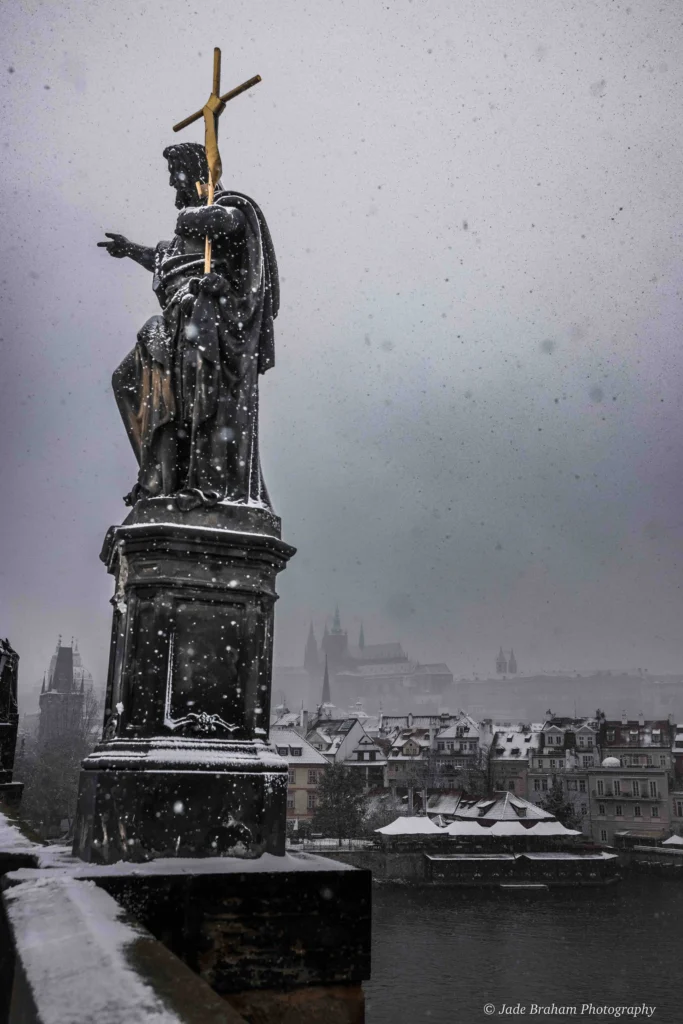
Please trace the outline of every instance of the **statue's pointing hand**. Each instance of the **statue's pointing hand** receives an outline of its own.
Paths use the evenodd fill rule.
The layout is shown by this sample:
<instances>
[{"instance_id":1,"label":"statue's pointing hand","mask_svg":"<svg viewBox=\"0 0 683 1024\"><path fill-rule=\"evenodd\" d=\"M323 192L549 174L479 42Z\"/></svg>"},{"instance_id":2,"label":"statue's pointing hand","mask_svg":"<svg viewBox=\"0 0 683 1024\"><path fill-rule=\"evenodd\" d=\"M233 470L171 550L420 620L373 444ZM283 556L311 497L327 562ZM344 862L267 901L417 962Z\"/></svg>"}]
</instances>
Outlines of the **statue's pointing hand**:
<instances>
[{"instance_id":1,"label":"statue's pointing hand","mask_svg":"<svg viewBox=\"0 0 683 1024\"><path fill-rule=\"evenodd\" d=\"M115 233L105 232L105 236L110 240L97 243L98 247L102 247L106 248L109 254L116 258L122 258L129 255L132 247L130 242L125 236Z\"/></svg>"}]
</instances>

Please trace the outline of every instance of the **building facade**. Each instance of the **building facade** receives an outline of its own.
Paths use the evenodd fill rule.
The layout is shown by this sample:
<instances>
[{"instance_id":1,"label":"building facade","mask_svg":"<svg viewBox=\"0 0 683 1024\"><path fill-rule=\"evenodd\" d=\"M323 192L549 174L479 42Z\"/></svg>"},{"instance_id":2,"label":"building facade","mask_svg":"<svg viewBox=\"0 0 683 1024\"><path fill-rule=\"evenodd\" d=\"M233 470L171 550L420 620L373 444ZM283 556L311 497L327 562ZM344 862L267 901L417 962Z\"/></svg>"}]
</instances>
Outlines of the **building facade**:
<instances>
[{"instance_id":1,"label":"building facade","mask_svg":"<svg viewBox=\"0 0 683 1024\"><path fill-rule=\"evenodd\" d=\"M306 739L293 729L276 727L271 730L271 740L280 756L288 761L287 820L289 827L297 828L301 825L310 824L315 814L318 798L318 787L321 774L328 762L323 756L308 743Z\"/></svg>"}]
</instances>

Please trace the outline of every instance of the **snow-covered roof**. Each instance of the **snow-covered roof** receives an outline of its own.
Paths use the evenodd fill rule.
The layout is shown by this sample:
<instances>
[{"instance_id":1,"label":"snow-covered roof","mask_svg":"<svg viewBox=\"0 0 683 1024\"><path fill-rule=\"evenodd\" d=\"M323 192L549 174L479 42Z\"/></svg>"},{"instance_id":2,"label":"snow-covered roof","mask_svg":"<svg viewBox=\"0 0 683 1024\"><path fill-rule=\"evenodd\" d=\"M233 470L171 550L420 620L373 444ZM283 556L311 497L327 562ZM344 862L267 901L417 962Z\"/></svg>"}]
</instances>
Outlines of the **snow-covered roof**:
<instances>
[{"instance_id":1,"label":"snow-covered roof","mask_svg":"<svg viewBox=\"0 0 683 1024\"><path fill-rule=\"evenodd\" d=\"M485 798L475 801L461 801L455 815L460 819L476 819L489 821L510 820L554 820L554 816L531 802L507 791L504 793L496 794L491 798Z\"/></svg>"},{"instance_id":2,"label":"snow-covered roof","mask_svg":"<svg viewBox=\"0 0 683 1024\"><path fill-rule=\"evenodd\" d=\"M495 733L492 743L492 759L497 760L527 760L531 753L535 751L541 727L519 723L512 725L506 725L498 724L494 725Z\"/></svg>"},{"instance_id":3,"label":"snow-covered roof","mask_svg":"<svg viewBox=\"0 0 683 1024\"><path fill-rule=\"evenodd\" d=\"M478 738L479 734L479 724L468 715L464 715L445 727L438 730L437 735L437 739L461 738Z\"/></svg>"},{"instance_id":4,"label":"snow-covered roof","mask_svg":"<svg viewBox=\"0 0 683 1024\"><path fill-rule=\"evenodd\" d=\"M287 760L290 766L315 764L316 765L328 765L328 760L305 739L300 735L292 730L278 727L271 730L271 741L276 748L278 753ZM301 750L301 755L292 755L292 748Z\"/></svg>"},{"instance_id":5,"label":"snow-covered roof","mask_svg":"<svg viewBox=\"0 0 683 1024\"><path fill-rule=\"evenodd\" d=\"M560 836L564 837L580 835L578 831L567 829L558 821L536 821L526 825L520 820L497 821L491 826L484 825L480 821L470 820L455 820L446 827L446 831L449 835L457 837L465 836L483 839L487 837L512 837L535 836L549 837Z\"/></svg>"},{"instance_id":6,"label":"snow-covered roof","mask_svg":"<svg viewBox=\"0 0 683 1024\"><path fill-rule=\"evenodd\" d=\"M663 841L662 846L679 846L683 847L683 837L677 835L673 835L667 839Z\"/></svg>"},{"instance_id":7,"label":"snow-covered roof","mask_svg":"<svg viewBox=\"0 0 683 1024\"><path fill-rule=\"evenodd\" d=\"M558 821L547 821L543 820L536 823L530 829L531 834L547 836L576 836L581 835L580 830L569 829Z\"/></svg>"},{"instance_id":8,"label":"snow-covered roof","mask_svg":"<svg viewBox=\"0 0 683 1024\"><path fill-rule=\"evenodd\" d=\"M291 728L299 725L300 719L300 714L296 712L285 711L278 714L271 723L271 728Z\"/></svg>"},{"instance_id":9,"label":"snow-covered roof","mask_svg":"<svg viewBox=\"0 0 683 1024\"><path fill-rule=\"evenodd\" d=\"M461 798L461 793L447 793L434 794L428 797L427 806L427 812L430 816L443 815L454 815Z\"/></svg>"},{"instance_id":10,"label":"snow-covered roof","mask_svg":"<svg viewBox=\"0 0 683 1024\"><path fill-rule=\"evenodd\" d=\"M485 834L489 832L489 829L485 829L476 821L464 821L456 820L446 826L446 831L450 836L463 837L475 837L483 838Z\"/></svg>"},{"instance_id":11,"label":"snow-covered roof","mask_svg":"<svg viewBox=\"0 0 683 1024\"><path fill-rule=\"evenodd\" d=\"M439 828L431 819L425 816L399 816L391 823L374 831L386 835L444 835L444 830Z\"/></svg>"}]
</instances>

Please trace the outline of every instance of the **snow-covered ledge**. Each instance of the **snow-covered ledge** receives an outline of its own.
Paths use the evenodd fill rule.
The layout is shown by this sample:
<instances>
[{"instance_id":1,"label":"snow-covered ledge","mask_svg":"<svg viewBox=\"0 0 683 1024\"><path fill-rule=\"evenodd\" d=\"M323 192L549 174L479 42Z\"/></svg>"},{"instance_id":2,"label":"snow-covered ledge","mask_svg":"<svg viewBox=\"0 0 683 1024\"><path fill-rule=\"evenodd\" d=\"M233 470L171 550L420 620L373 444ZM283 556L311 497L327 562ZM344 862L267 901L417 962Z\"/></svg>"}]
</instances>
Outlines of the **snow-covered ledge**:
<instances>
[{"instance_id":1,"label":"snow-covered ledge","mask_svg":"<svg viewBox=\"0 0 683 1024\"><path fill-rule=\"evenodd\" d=\"M171 952L129 917L114 899L92 882L63 876L43 877L8 888L2 895L7 935L2 937L3 956L10 947L14 952L14 975L8 1024L91 1024L105 1021L109 1024L243 1024L243 1018Z\"/></svg>"}]
</instances>

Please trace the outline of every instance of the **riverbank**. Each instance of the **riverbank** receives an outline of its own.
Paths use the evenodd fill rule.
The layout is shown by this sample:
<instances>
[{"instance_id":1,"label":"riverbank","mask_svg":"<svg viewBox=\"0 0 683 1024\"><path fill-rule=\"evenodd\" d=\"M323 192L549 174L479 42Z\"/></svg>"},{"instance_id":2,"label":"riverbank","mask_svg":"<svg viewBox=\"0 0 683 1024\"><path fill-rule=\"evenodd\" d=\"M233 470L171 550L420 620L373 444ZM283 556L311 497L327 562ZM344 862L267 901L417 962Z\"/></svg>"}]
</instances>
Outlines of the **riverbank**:
<instances>
[{"instance_id":1,"label":"riverbank","mask_svg":"<svg viewBox=\"0 0 683 1024\"><path fill-rule=\"evenodd\" d=\"M331 850L323 855L350 865L371 870L374 881L390 881L425 886L456 887L498 887L502 885L544 885L552 888L611 885L620 880L620 857L603 851L558 850L488 853L461 851L457 853L429 853L424 849L404 850L379 849L375 847L355 850Z\"/></svg>"}]
</instances>

